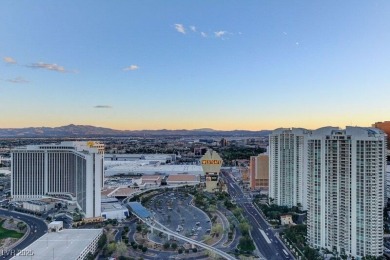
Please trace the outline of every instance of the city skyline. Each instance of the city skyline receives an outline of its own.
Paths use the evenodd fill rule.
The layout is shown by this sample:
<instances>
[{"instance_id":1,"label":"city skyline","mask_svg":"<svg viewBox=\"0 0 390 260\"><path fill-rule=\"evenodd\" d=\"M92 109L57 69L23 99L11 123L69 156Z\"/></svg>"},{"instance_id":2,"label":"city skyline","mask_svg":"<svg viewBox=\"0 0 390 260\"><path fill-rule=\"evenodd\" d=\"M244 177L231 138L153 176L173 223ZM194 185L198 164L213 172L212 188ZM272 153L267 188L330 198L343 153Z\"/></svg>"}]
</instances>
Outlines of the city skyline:
<instances>
[{"instance_id":1,"label":"city skyline","mask_svg":"<svg viewBox=\"0 0 390 260\"><path fill-rule=\"evenodd\" d=\"M47 1L2 1L0 5L0 33L2 37L0 44L0 89L2 117L2 128L38 127L43 126L54 127L71 124L99 126L122 130L165 129L188 129L211 128L221 130L245 129L250 130L274 129L282 127L303 127L311 129L329 125L343 127L347 125L371 126L374 122L387 120L387 97L390 93L388 70L390 66L390 21L387 16L390 10L388 1L315 3L310 1L292 2L225 1L221 2L191 1L171 1L167 3L149 1L108 3L101 1L68 2L59 4Z\"/></svg>"}]
</instances>

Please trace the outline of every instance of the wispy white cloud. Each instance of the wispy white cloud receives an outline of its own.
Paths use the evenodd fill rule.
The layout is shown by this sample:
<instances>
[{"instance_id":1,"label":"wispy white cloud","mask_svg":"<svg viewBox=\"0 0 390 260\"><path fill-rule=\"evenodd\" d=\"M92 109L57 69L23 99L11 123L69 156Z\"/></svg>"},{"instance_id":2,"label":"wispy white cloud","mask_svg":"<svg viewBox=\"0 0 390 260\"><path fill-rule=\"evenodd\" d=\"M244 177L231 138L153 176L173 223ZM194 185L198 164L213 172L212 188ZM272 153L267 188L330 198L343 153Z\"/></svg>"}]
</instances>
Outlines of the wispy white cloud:
<instances>
[{"instance_id":1,"label":"wispy white cloud","mask_svg":"<svg viewBox=\"0 0 390 260\"><path fill-rule=\"evenodd\" d=\"M22 77L17 77L12 79L8 79L5 81L12 83L19 84L28 83L30 82Z\"/></svg>"},{"instance_id":2,"label":"wispy white cloud","mask_svg":"<svg viewBox=\"0 0 390 260\"><path fill-rule=\"evenodd\" d=\"M12 64L17 64L16 60L11 57L4 57L3 60L5 63Z\"/></svg>"},{"instance_id":3,"label":"wispy white cloud","mask_svg":"<svg viewBox=\"0 0 390 260\"><path fill-rule=\"evenodd\" d=\"M129 66L124 68L123 70L126 71L134 71L139 69L139 66L137 65L131 65Z\"/></svg>"},{"instance_id":4,"label":"wispy white cloud","mask_svg":"<svg viewBox=\"0 0 390 260\"><path fill-rule=\"evenodd\" d=\"M186 30L183 24L174 24L176 31L183 34L186 34Z\"/></svg>"},{"instance_id":5,"label":"wispy white cloud","mask_svg":"<svg viewBox=\"0 0 390 260\"><path fill-rule=\"evenodd\" d=\"M37 62L39 63L33 63L29 65L27 65L27 67L35 69L42 69L59 72L63 73L68 72L77 72L75 71L71 71L67 70L62 66L55 64L46 63L42 62Z\"/></svg>"},{"instance_id":6,"label":"wispy white cloud","mask_svg":"<svg viewBox=\"0 0 390 260\"><path fill-rule=\"evenodd\" d=\"M109 105L97 105L93 107L96 108L101 108L106 109L110 109L113 107Z\"/></svg>"},{"instance_id":7,"label":"wispy white cloud","mask_svg":"<svg viewBox=\"0 0 390 260\"><path fill-rule=\"evenodd\" d=\"M187 26L187 28L182 24L178 23L173 25L175 26L174 27L177 32L184 34L189 34L193 33L199 35L204 38L207 38L214 35L215 36L210 38L219 38L223 40L227 39L231 36L236 35L242 35L242 31L235 34L225 30L221 30L212 32L208 32L200 30L197 26L193 25Z\"/></svg>"},{"instance_id":8,"label":"wispy white cloud","mask_svg":"<svg viewBox=\"0 0 390 260\"><path fill-rule=\"evenodd\" d=\"M227 34L227 31L216 31L218 32L214 32L215 37L220 38Z\"/></svg>"}]
</instances>

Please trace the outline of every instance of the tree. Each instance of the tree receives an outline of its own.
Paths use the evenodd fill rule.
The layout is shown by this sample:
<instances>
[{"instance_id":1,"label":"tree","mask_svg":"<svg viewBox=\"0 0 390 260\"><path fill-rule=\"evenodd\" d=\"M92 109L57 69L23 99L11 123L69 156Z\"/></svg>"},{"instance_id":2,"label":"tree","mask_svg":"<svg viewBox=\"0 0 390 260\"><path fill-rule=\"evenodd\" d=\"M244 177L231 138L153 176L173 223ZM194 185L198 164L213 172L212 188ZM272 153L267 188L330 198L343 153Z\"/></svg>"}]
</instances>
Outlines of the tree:
<instances>
[{"instance_id":1,"label":"tree","mask_svg":"<svg viewBox=\"0 0 390 260\"><path fill-rule=\"evenodd\" d=\"M95 259L94 255L90 252L89 251L85 258L85 260L94 260Z\"/></svg>"},{"instance_id":2,"label":"tree","mask_svg":"<svg viewBox=\"0 0 390 260\"><path fill-rule=\"evenodd\" d=\"M179 254L182 254L183 253L183 249L181 248L179 248L178 251Z\"/></svg>"},{"instance_id":3,"label":"tree","mask_svg":"<svg viewBox=\"0 0 390 260\"><path fill-rule=\"evenodd\" d=\"M177 244L176 243L172 243L171 245L172 249L176 250L175 249L177 248Z\"/></svg>"},{"instance_id":4,"label":"tree","mask_svg":"<svg viewBox=\"0 0 390 260\"><path fill-rule=\"evenodd\" d=\"M145 246L142 248L142 252L145 253L146 252L148 248Z\"/></svg>"},{"instance_id":5,"label":"tree","mask_svg":"<svg viewBox=\"0 0 390 260\"><path fill-rule=\"evenodd\" d=\"M305 246L303 252L304 256L308 259L312 259L314 260L319 259L317 260L322 259L322 258L318 251L314 249L307 246Z\"/></svg>"},{"instance_id":6,"label":"tree","mask_svg":"<svg viewBox=\"0 0 390 260\"><path fill-rule=\"evenodd\" d=\"M207 211L211 212L215 212L217 209L218 208L214 205L209 205L209 208L208 206Z\"/></svg>"},{"instance_id":7,"label":"tree","mask_svg":"<svg viewBox=\"0 0 390 260\"><path fill-rule=\"evenodd\" d=\"M375 260L380 259L374 256L368 255L367 255L363 257L362 260Z\"/></svg>"},{"instance_id":8,"label":"tree","mask_svg":"<svg viewBox=\"0 0 390 260\"><path fill-rule=\"evenodd\" d=\"M98 248L100 249L104 249L102 248L106 245L107 241L107 237L106 234L104 234L99 238L98 243Z\"/></svg>"},{"instance_id":9,"label":"tree","mask_svg":"<svg viewBox=\"0 0 390 260\"><path fill-rule=\"evenodd\" d=\"M127 254L127 247L125 243L121 242L119 242L116 246L115 255L118 256L123 256Z\"/></svg>"},{"instance_id":10,"label":"tree","mask_svg":"<svg viewBox=\"0 0 390 260\"><path fill-rule=\"evenodd\" d=\"M223 228L221 224L216 224L216 225L212 227L211 232L212 233L216 234L217 236L223 232Z\"/></svg>"},{"instance_id":11,"label":"tree","mask_svg":"<svg viewBox=\"0 0 390 260\"><path fill-rule=\"evenodd\" d=\"M235 217L239 219L240 217L241 219L242 209L240 208L235 208L232 212Z\"/></svg>"},{"instance_id":12,"label":"tree","mask_svg":"<svg viewBox=\"0 0 390 260\"><path fill-rule=\"evenodd\" d=\"M137 224L136 228L137 232L141 232L142 230L142 225L138 224Z\"/></svg>"},{"instance_id":13,"label":"tree","mask_svg":"<svg viewBox=\"0 0 390 260\"><path fill-rule=\"evenodd\" d=\"M165 249L168 249L170 247L170 243L169 242L165 242L163 245L164 250Z\"/></svg>"},{"instance_id":14,"label":"tree","mask_svg":"<svg viewBox=\"0 0 390 260\"><path fill-rule=\"evenodd\" d=\"M20 231L24 230L26 227L26 225L22 222L18 222L17 226Z\"/></svg>"},{"instance_id":15,"label":"tree","mask_svg":"<svg viewBox=\"0 0 390 260\"><path fill-rule=\"evenodd\" d=\"M195 254L197 252L197 248L193 247L195 248L192 248L192 250Z\"/></svg>"},{"instance_id":16,"label":"tree","mask_svg":"<svg viewBox=\"0 0 390 260\"><path fill-rule=\"evenodd\" d=\"M249 251L251 252L256 249L255 248L253 241L249 236L250 235L245 236L241 237L239 241L238 248L243 251Z\"/></svg>"},{"instance_id":17,"label":"tree","mask_svg":"<svg viewBox=\"0 0 390 260\"><path fill-rule=\"evenodd\" d=\"M244 221L239 224L239 228L243 236L249 235L249 233L251 226L245 221Z\"/></svg>"},{"instance_id":18,"label":"tree","mask_svg":"<svg viewBox=\"0 0 390 260\"><path fill-rule=\"evenodd\" d=\"M212 239L213 238L209 235L204 235L202 240L206 243Z\"/></svg>"},{"instance_id":19,"label":"tree","mask_svg":"<svg viewBox=\"0 0 390 260\"><path fill-rule=\"evenodd\" d=\"M108 243L107 250L110 255L116 250L116 243L114 242L111 242L109 245Z\"/></svg>"}]
</instances>

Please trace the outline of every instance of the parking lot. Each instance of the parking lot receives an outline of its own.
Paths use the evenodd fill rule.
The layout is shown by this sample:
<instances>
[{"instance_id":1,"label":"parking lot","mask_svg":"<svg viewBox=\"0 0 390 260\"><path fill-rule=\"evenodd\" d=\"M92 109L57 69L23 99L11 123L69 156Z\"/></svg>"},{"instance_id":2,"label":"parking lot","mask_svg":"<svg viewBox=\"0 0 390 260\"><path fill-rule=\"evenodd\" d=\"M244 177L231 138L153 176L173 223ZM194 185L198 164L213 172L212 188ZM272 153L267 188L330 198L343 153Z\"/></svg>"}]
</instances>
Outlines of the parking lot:
<instances>
[{"instance_id":1,"label":"parking lot","mask_svg":"<svg viewBox=\"0 0 390 260\"><path fill-rule=\"evenodd\" d=\"M146 205L154 214L156 220L170 229L195 240L201 241L204 236L210 232L211 226L210 220L206 213L195 207L190 204L192 199L189 195L187 196L183 193L170 191L163 194L158 195L151 199ZM166 240L166 236L159 234L151 234L150 239L158 243L164 243Z\"/></svg>"}]
</instances>

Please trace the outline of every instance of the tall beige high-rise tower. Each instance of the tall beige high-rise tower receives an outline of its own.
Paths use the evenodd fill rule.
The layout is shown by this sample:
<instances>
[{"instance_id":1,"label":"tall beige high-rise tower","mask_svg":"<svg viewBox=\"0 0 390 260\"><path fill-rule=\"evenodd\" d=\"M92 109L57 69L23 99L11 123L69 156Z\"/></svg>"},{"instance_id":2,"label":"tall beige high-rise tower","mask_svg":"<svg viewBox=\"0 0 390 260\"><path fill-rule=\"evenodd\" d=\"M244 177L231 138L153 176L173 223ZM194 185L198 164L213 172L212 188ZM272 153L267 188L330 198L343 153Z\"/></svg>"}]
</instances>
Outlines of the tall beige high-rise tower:
<instances>
[{"instance_id":1,"label":"tall beige high-rise tower","mask_svg":"<svg viewBox=\"0 0 390 260\"><path fill-rule=\"evenodd\" d=\"M268 189L269 187L269 156L266 154L261 154L257 156L251 156L250 159L250 165L249 169L250 173L249 172L250 180L250 187L252 190L259 189Z\"/></svg>"},{"instance_id":2,"label":"tall beige high-rise tower","mask_svg":"<svg viewBox=\"0 0 390 260\"><path fill-rule=\"evenodd\" d=\"M383 131L387 136L387 149L389 149L390 151L390 121L386 121L382 122L376 122L371 126L379 129Z\"/></svg>"}]
</instances>

